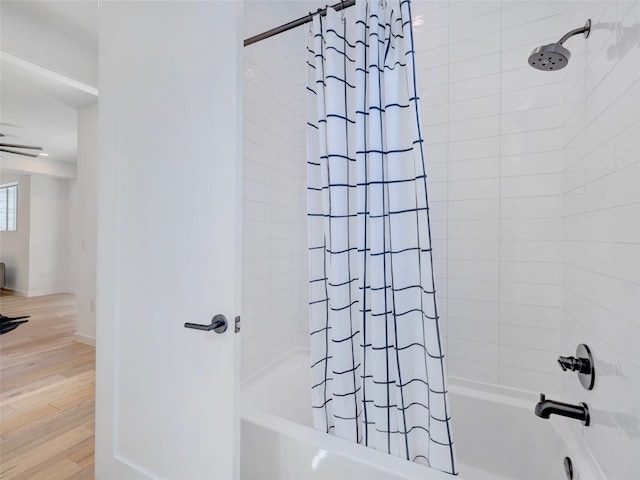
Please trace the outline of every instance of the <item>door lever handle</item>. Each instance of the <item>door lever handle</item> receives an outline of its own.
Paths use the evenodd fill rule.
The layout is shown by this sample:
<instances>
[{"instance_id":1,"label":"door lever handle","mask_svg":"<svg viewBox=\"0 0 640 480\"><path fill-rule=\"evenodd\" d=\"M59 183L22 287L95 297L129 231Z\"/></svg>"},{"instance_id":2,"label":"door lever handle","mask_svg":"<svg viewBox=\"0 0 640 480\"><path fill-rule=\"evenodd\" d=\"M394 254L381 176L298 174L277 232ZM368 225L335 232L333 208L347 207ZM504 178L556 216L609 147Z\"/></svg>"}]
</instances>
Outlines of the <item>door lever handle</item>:
<instances>
[{"instance_id":1,"label":"door lever handle","mask_svg":"<svg viewBox=\"0 0 640 480\"><path fill-rule=\"evenodd\" d=\"M218 314L212 318L211 323L207 325L191 323L185 323L184 326L186 328L208 331L212 330L219 334L224 333L227 329L227 321L224 315Z\"/></svg>"}]
</instances>

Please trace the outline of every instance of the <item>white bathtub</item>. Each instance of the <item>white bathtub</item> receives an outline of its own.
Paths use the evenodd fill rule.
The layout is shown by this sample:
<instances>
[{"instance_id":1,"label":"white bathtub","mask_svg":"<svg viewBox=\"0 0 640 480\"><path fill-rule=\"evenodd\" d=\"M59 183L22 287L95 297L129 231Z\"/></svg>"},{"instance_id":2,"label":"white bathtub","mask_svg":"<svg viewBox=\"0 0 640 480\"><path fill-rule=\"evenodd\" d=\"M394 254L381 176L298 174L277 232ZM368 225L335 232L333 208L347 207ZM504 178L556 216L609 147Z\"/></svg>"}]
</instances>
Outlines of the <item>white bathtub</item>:
<instances>
[{"instance_id":1,"label":"white bathtub","mask_svg":"<svg viewBox=\"0 0 640 480\"><path fill-rule=\"evenodd\" d=\"M299 348L245 381L242 387L241 478L245 480L366 479L451 479L451 476L312 429L309 363L308 352ZM533 393L453 379L449 383L454 438L460 479L530 480L565 479L563 460L566 455L572 458L577 480L602 480L588 456L576 451L565 439L569 438L563 422L572 421L563 418L541 419L532 414L538 398Z\"/></svg>"}]
</instances>

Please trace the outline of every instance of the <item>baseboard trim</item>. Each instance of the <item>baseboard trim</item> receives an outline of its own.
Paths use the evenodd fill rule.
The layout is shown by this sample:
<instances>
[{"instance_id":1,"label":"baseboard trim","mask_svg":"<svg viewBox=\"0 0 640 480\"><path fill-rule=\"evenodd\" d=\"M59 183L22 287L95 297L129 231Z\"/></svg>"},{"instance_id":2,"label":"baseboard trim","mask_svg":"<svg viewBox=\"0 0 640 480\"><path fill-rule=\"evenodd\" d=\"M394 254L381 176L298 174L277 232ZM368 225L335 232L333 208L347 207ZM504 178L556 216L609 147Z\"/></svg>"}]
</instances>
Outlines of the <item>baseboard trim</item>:
<instances>
[{"instance_id":1,"label":"baseboard trim","mask_svg":"<svg viewBox=\"0 0 640 480\"><path fill-rule=\"evenodd\" d=\"M26 297L34 297L51 295L60 294L77 294L77 290L70 288L53 288L55 289L50 289L34 291L30 291L26 292Z\"/></svg>"},{"instance_id":2,"label":"baseboard trim","mask_svg":"<svg viewBox=\"0 0 640 480\"><path fill-rule=\"evenodd\" d=\"M95 347L96 345L96 339L87 335L81 334L76 332L74 335L74 339L79 342L90 345Z\"/></svg>"}]
</instances>

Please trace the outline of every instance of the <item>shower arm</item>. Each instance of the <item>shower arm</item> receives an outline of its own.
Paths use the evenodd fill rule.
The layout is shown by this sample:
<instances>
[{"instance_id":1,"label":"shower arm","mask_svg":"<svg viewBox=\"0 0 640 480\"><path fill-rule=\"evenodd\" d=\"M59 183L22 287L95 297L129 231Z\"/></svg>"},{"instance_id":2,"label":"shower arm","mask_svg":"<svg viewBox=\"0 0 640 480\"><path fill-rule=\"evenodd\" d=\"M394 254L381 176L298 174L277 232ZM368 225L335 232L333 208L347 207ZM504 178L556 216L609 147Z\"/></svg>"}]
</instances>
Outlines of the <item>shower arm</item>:
<instances>
[{"instance_id":1,"label":"shower arm","mask_svg":"<svg viewBox=\"0 0 640 480\"><path fill-rule=\"evenodd\" d=\"M584 26L573 30L564 35L557 43L561 45L571 37L579 34L584 33L584 38L588 38L590 32L591 26L591 20L587 20Z\"/></svg>"}]
</instances>

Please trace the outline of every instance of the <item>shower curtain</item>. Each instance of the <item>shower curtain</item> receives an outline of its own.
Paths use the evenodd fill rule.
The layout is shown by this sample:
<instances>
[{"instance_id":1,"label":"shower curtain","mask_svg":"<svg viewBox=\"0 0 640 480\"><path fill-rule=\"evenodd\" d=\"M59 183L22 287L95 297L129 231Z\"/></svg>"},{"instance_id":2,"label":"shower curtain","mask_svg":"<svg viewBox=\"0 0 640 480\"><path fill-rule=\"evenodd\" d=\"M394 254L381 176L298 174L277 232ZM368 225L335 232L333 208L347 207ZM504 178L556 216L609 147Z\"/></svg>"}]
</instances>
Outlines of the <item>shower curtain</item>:
<instances>
[{"instance_id":1,"label":"shower curtain","mask_svg":"<svg viewBox=\"0 0 640 480\"><path fill-rule=\"evenodd\" d=\"M314 16L308 47L308 214L312 393L314 426L321 430L450 473L456 473L433 272L423 142L418 104L410 2L406 0L359 0L351 11L339 13L328 7L326 17Z\"/></svg>"}]
</instances>

